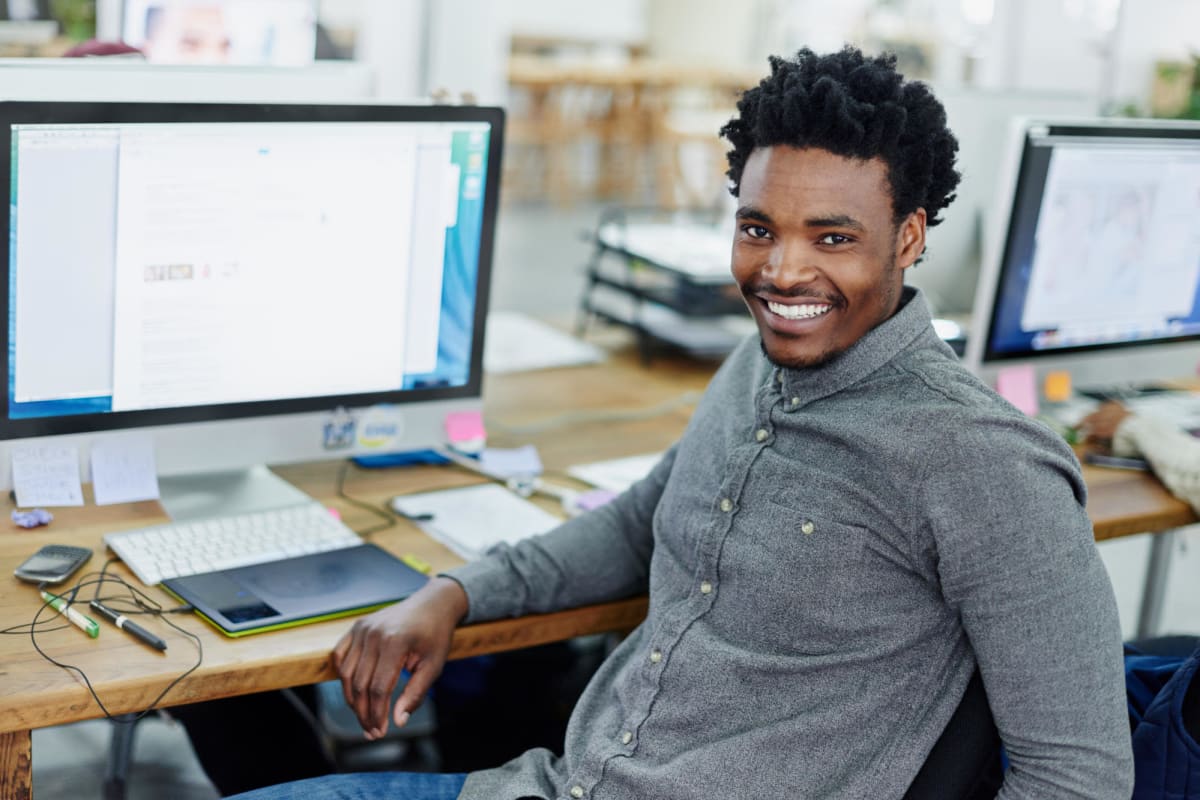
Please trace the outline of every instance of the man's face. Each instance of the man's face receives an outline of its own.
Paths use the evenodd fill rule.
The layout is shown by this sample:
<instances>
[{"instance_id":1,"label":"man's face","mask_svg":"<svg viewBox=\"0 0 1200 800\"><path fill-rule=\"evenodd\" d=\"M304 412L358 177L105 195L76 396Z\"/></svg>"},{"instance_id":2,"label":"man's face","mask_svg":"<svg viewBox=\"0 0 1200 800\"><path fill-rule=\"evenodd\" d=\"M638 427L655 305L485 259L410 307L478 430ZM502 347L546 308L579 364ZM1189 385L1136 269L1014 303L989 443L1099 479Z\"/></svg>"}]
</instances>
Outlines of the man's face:
<instances>
[{"instance_id":1,"label":"man's face","mask_svg":"<svg viewBox=\"0 0 1200 800\"><path fill-rule=\"evenodd\" d=\"M766 355L774 364L794 368L812 367L830 360L896 312L904 269L914 264L924 248L925 212L921 208L896 225L886 164L880 159L865 161L842 157L821 149L777 146L755 149L746 162L740 183L737 222L732 254L732 272L757 323Z\"/></svg>"}]
</instances>

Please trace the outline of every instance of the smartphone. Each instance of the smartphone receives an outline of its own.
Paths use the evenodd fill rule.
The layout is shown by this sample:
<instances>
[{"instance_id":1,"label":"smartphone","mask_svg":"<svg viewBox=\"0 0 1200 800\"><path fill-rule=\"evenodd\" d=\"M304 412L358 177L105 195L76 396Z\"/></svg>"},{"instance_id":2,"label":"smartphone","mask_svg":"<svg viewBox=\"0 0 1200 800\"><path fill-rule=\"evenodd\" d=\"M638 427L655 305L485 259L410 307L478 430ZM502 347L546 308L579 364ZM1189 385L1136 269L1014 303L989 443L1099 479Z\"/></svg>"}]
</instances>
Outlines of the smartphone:
<instances>
[{"instance_id":1,"label":"smartphone","mask_svg":"<svg viewBox=\"0 0 1200 800\"><path fill-rule=\"evenodd\" d=\"M46 583L51 584L63 581L79 569L91 558L93 551L89 548L65 545L45 545L27 559L14 571L14 575L19 579L35 583Z\"/></svg>"}]
</instances>

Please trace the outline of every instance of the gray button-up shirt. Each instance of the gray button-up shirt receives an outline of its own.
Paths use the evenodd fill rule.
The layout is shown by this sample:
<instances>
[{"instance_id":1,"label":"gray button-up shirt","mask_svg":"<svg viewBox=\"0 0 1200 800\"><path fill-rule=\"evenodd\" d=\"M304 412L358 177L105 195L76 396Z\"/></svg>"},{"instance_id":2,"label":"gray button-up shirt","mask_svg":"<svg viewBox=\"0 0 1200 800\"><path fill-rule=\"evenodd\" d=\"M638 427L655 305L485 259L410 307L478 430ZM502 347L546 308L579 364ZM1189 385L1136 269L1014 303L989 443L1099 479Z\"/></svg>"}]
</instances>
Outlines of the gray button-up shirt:
<instances>
[{"instance_id":1,"label":"gray button-up shirt","mask_svg":"<svg viewBox=\"0 0 1200 800\"><path fill-rule=\"evenodd\" d=\"M1117 609L1084 512L1085 489L1073 453L1049 429L1023 416L966 372L934 334L924 300L907 289L903 309L832 362L810 370L777 370L762 356L757 338L745 342L719 370L681 439L649 476L608 506L452 572L470 597L469 621L548 611L650 591L649 616L601 667L575 708L561 757L537 749L499 768L469 775L462 799L591 798L595 800L753 798L900 798L948 721L978 663L1011 764L1000 798L1129 798L1132 772Z\"/></svg>"}]
</instances>

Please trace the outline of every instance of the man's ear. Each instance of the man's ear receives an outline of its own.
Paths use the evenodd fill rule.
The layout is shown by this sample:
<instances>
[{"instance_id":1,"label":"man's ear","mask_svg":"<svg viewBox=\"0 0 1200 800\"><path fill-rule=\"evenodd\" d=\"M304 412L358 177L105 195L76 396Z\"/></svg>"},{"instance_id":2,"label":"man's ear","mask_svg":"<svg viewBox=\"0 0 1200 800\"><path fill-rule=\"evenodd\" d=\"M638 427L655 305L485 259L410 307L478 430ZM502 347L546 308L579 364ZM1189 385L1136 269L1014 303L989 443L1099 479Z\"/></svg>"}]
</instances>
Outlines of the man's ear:
<instances>
[{"instance_id":1,"label":"man's ear","mask_svg":"<svg viewBox=\"0 0 1200 800\"><path fill-rule=\"evenodd\" d=\"M918 208L907 216L898 228L896 242L896 263L899 268L905 269L914 265L925 249L926 221L926 211L922 208Z\"/></svg>"}]
</instances>

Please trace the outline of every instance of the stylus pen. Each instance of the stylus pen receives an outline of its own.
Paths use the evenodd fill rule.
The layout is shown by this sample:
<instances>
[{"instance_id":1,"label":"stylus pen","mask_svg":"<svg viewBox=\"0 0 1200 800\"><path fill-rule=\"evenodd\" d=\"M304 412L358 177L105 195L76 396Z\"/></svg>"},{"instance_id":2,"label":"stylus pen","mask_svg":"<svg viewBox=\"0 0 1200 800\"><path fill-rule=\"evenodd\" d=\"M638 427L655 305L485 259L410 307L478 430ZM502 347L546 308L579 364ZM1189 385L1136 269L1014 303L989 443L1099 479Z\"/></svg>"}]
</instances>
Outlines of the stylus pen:
<instances>
[{"instance_id":1,"label":"stylus pen","mask_svg":"<svg viewBox=\"0 0 1200 800\"><path fill-rule=\"evenodd\" d=\"M92 600L89 604L99 615L149 646L160 651L165 651L168 647L163 640L130 620L125 616L106 606L97 600Z\"/></svg>"},{"instance_id":2,"label":"stylus pen","mask_svg":"<svg viewBox=\"0 0 1200 800\"><path fill-rule=\"evenodd\" d=\"M71 622L88 634L92 638L98 637L99 627L95 621L78 610L64 599L44 590L40 590L41 596L45 602L65 616Z\"/></svg>"}]
</instances>

